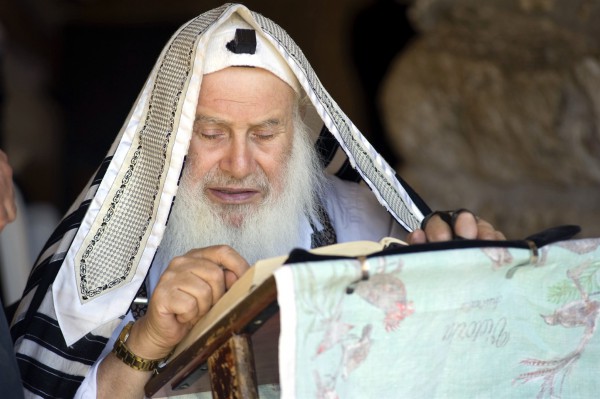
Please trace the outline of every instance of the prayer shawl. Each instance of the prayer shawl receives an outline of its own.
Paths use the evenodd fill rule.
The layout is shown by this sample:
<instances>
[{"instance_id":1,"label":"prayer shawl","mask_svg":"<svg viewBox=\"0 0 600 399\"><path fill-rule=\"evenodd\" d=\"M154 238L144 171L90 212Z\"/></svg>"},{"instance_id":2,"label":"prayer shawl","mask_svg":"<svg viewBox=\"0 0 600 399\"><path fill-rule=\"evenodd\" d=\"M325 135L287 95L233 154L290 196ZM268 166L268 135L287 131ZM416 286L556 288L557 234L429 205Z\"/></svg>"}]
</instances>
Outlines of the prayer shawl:
<instances>
[{"instance_id":1,"label":"prayer shawl","mask_svg":"<svg viewBox=\"0 0 600 399\"><path fill-rule=\"evenodd\" d=\"M172 37L163 50L120 132L96 173L49 239L33 268L11 328L25 389L30 397L72 397L92 364L96 361L122 316L127 313L136 294L144 280L161 240L175 195L191 135L202 77L204 53L211 33L233 13L237 13L274 46L288 64L313 104L306 121L314 132L316 148L328 172L346 180L362 181L396 220L409 231L416 229L429 209L398 177L394 171L366 140L324 89L302 52L288 35L272 21L237 4L227 4L203 14L183 25Z\"/></svg>"}]
</instances>

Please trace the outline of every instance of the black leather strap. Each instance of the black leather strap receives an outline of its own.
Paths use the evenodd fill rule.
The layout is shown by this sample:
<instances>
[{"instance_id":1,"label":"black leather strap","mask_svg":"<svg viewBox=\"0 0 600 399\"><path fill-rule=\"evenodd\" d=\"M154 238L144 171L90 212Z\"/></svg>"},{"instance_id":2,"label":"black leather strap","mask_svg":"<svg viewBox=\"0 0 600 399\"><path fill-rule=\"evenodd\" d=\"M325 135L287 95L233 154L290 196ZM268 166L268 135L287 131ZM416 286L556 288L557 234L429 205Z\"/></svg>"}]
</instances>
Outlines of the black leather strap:
<instances>
[{"instance_id":1,"label":"black leather strap","mask_svg":"<svg viewBox=\"0 0 600 399\"><path fill-rule=\"evenodd\" d=\"M464 239L463 237L459 236L455 233L455 225L458 218L460 214L465 212L470 213L477 219L474 213L464 208L461 208L457 210L447 211L435 211L429 214L425 217L421 223L421 229L424 230L427 224L433 216L438 216L451 228L452 234L452 239Z\"/></svg>"}]
</instances>

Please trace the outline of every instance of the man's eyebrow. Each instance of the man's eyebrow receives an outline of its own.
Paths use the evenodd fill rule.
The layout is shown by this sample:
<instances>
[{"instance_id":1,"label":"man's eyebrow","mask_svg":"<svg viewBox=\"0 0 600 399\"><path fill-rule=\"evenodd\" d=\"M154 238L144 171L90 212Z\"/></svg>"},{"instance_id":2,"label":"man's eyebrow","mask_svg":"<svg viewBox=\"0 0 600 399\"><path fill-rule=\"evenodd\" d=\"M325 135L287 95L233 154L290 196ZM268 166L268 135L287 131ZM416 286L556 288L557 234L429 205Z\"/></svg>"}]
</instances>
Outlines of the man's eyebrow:
<instances>
[{"instance_id":1,"label":"man's eyebrow","mask_svg":"<svg viewBox=\"0 0 600 399\"><path fill-rule=\"evenodd\" d=\"M255 127L264 127L262 128L269 127L277 127L282 125L282 121L280 119L276 118L272 118L261 122L255 125Z\"/></svg>"},{"instance_id":2,"label":"man's eyebrow","mask_svg":"<svg viewBox=\"0 0 600 399\"><path fill-rule=\"evenodd\" d=\"M196 123L198 122L207 124L226 125L227 123L225 120L214 117L209 116L202 114L197 114L194 122Z\"/></svg>"},{"instance_id":3,"label":"man's eyebrow","mask_svg":"<svg viewBox=\"0 0 600 399\"><path fill-rule=\"evenodd\" d=\"M194 123L199 123L215 125L228 125L228 122L226 120L215 117L209 116L202 114L197 114ZM278 127L283 125L281 119L277 118L272 118L265 120L254 125L252 127L265 128L269 128Z\"/></svg>"}]
</instances>

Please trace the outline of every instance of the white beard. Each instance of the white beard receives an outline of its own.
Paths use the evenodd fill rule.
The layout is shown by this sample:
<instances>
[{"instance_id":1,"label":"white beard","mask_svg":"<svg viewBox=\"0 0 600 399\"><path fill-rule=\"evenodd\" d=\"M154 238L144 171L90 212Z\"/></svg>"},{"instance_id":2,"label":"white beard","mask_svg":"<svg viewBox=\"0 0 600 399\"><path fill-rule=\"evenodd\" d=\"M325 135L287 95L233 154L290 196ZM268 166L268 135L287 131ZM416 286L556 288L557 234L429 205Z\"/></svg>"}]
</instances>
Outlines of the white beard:
<instances>
[{"instance_id":1,"label":"white beard","mask_svg":"<svg viewBox=\"0 0 600 399\"><path fill-rule=\"evenodd\" d=\"M231 246L251 264L261 259L286 254L292 249L301 245L305 237L301 237L302 223L307 224L307 215L314 218L316 214L317 198L321 194L325 179L315 151L302 122L296 117L292 150L282 175L281 193L274 193L273 185L262 171L249 177L249 186L269 187L264 201L260 205L225 206L216 204L207 199L204 193L204 187L207 181L222 180L232 180L218 171L207 174L201 182L193 183L185 169L165 234L158 251L155 267L165 268L174 257L182 255L191 249L224 244ZM237 226L227 220L231 212L244 215L241 225Z\"/></svg>"}]
</instances>

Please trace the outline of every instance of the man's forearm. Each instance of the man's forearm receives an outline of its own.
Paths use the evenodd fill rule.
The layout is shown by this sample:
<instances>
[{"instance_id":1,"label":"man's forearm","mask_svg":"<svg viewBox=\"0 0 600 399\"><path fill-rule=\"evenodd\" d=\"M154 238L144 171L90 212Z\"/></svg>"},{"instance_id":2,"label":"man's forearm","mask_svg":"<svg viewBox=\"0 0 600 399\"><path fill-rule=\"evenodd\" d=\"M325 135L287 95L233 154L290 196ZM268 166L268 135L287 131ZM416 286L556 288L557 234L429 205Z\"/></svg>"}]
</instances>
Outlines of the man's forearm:
<instances>
[{"instance_id":1,"label":"man's forearm","mask_svg":"<svg viewBox=\"0 0 600 399\"><path fill-rule=\"evenodd\" d=\"M139 363L131 365L124 363L113 349L102 361L98 367L96 378L97 392L97 398L143 398L145 385L152 375L153 362L146 361L145 366ZM120 354L129 353L124 359L130 360L131 356L146 359L163 359L166 355L166 350L155 346L143 333L144 329L140 326L145 321L140 319L135 323L126 325L120 333L115 347Z\"/></svg>"},{"instance_id":2,"label":"man's forearm","mask_svg":"<svg viewBox=\"0 0 600 399\"><path fill-rule=\"evenodd\" d=\"M117 358L115 354L111 352L102 362L98 367L97 376L97 397L111 399L123 398L130 399L144 397L144 387L146 383L152 375L152 371L139 371L130 367Z\"/></svg>"}]
</instances>

